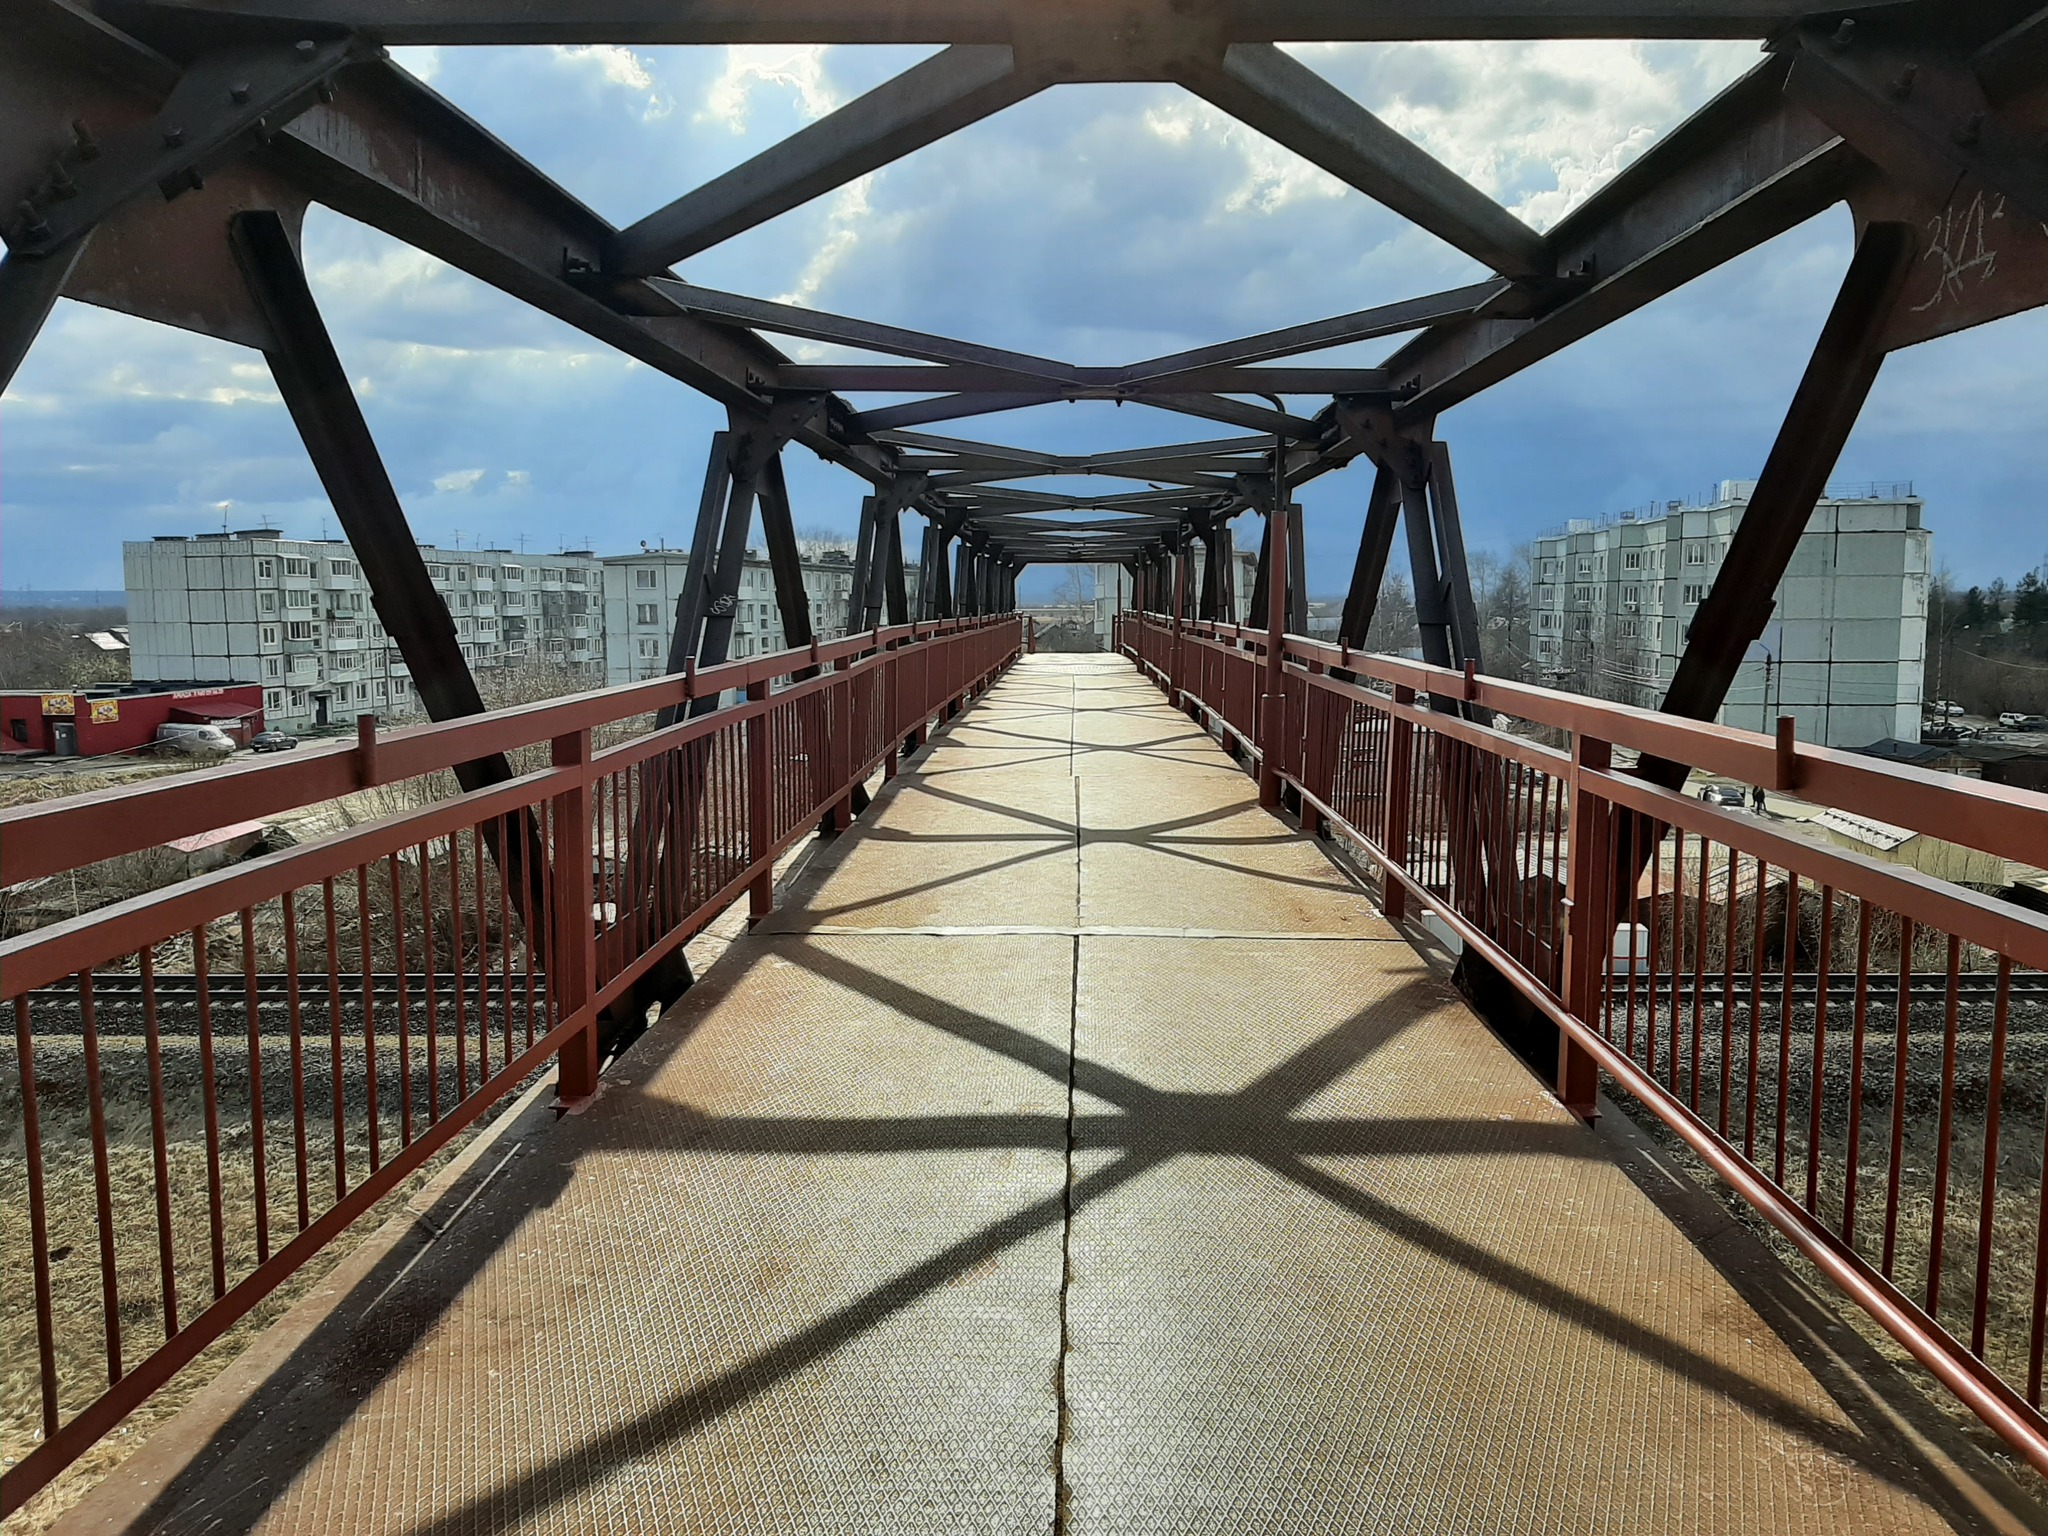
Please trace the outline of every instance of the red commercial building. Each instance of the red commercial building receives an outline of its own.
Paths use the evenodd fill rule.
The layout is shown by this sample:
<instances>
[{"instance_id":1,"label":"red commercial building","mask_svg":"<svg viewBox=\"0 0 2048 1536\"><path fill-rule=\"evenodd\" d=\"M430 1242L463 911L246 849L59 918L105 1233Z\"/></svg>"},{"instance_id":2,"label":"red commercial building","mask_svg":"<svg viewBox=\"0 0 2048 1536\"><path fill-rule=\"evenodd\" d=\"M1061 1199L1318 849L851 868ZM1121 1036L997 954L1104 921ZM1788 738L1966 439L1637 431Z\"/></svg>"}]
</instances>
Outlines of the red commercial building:
<instances>
[{"instance_id":1,"label":"red commercial building","mask_svg":"<svg viewBox=\"0 0 2048 1536\"><path fill-rule=\"evenodd\" d=\"M16 755L97 756L135 751L155 741L158 726L174 722L211 724L221 728L240 745L246 746L255 733L264 730L263 691L259 684L174 684L141 682L125 685L31 692L0 692L0 753Z\"/></svg>"}]
</instances>

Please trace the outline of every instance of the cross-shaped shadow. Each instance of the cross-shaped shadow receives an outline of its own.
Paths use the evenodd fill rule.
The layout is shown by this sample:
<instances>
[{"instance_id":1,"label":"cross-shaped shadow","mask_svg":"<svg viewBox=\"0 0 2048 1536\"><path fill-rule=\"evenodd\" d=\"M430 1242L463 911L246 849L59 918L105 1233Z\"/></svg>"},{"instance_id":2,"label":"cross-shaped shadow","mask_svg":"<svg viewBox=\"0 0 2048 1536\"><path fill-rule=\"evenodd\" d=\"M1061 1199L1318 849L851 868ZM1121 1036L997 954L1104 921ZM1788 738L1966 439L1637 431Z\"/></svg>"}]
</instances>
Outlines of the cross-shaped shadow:
<instances>
[{"instance_id":1,"label":"cross-shaped shadow","mask_svg":"<svg viewBox=\"0 0 2048 1536\"><path fill-rule=\"evenodd\" d=\"M1580 1332L1636 1355L1888 1481L1911 1485L1911 1474L1849 1428L1592 1296L1445 1229L1414 1210L1308 1160L1456 1156L1461 1139L1477 1153L1605 1159L1592 1131L1563 1119L1507 1125L1495 1120L1313 1117L1302 1108L1424 1018L1434 997L1396 993L1361 1010L1232 1092L1168 1091L976 1010L946 1000L852 962L839 946L782 941L775 954L917 1023L1008 1059L1068 1088L1072 1106L1083 1095L1115 1106L1114 1112L833 1118L721 1117L681 1104L650 1133L664 1149L732 1153L914 1156L939 1150L1011 1148L1111 1152L1112 1160L1083 1173L1070 1162L1069 1183L940 1250L723 1373L688 1386L551 1459L415 1527L410 1536L443 1536L506 1525L563 1502L662 1445L695 1433L1020 1241L1072 1219L1120 1189L1183 1157L1241 1157L1414 1249L1459 1268ZM591 1150L633 1150L633 1120L593 1121Z\"/></svg>"}]
</instances>

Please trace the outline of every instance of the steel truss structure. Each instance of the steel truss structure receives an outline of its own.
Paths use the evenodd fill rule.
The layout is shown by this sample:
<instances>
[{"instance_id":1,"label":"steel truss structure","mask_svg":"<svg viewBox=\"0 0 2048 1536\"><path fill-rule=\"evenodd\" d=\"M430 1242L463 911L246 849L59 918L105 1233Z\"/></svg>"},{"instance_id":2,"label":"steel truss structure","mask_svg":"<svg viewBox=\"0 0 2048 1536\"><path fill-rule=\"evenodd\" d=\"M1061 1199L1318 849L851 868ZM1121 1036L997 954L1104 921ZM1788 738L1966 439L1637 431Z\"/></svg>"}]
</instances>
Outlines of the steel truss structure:
<instances>
[{"instance_id":1,"label":"steel truss structure","mask_svg":"<svg viewBox=\"0 0 2048 1536\"><path fill-rule=\"evenodd\" d=\"M853 0L832 6L655 0L549 7L504 0L0 0L0 189L8 253L0 269L0 380L11 375L57 296L66 295L263 349L392 632L436 719L476 712L478 696L297 264L297 230L313 200L412 244L705 393L730 414L713 447L670 653L671 671L725 659L749 526L758 506L792 642L810 636L780 455L797 444L867 480L855 581L855 627L1008 611L1020 569L1041 561L1121 562L1137 577L1141 608L1214 618L1226 612L1231 519L1263 516L1257 624L1298 628L1305 608L1297 489L1362 457L1377 470L1339 639L1363 639L1399 522L1405 530L1427 660L1459 667L1479 653L1450 453L1434 432L1441 412L1845 199L1857 217L1858 252L1730 555L1731 570L1702 608L1665 708L1699 719L1715 712L1885 353L2048 301L2048 11L2028 0L1893 0L1817 10L1796 0L1454 0L1420 6L1384 0L1131 0L1108 6L993 0ZM1175 82L1475 258L1495 274L1476 284L1117 367L1090 367L707 289L675 278L670 266L1038 91L1079 80ZM612 226L386 57L384 44L801 42L945 44L919 65L623 229ZM1586 37L1759 37L1764 58L1547 233L1534 231L1281 49L1291 41ZM1073 399L1138 402L1244 431L1162 447L1065 456L924 432L931 424ZM1411 333L1377 369L1282 362L1353 341ZM898 362L794 363L764 333L837 344ZM919 613L907 611L902 516L921 516ZM1062 485L1091 475L1137 487L1080 497ZM501 760L466 770L480 784L505 775ZM920 398L863 408L877 392Z\"/></svg>"},{"instance_id":2,"label":"steel truss structure","mask_svg":"<svg viewBox=\"0 0 2048 1536\"><path fill-rule=\"evenodd\" d=\"M1483 681L1445 411L1844 200L1856 217L1856 253L1663 707L1696 720L1716 713L1886 354L2048 302L2048 7L2035 0L1885 0L1819 9L1797 0L592 0L0 0L0 386L63 296L261 349L430 714L442 722L482 713L479 694L303 273L298 236L313 201L398 238L703 393L728 413L712 441L665 678L539 709L303 755L242 780L238 815L453 767L467 794L406 821L407 846L467 846L478 904L494 860L502 925L528 933L524 1042L506 1013L495 1078L457 1062L458 1107L384 1170L350 1192L292 1241L229 1292L216 1256L214 1310L125 1378L109 1288L109 1393L60 1427L53 1363L42 1359L46 1444L0 1482L0 1510L15 1507L314 1249L552 1051L571 1093L595 1080L599 1008L640 1001L688 934L739 892L766 901L776 851L855 809L867 775L1001 672L1026 642L1013 619L1018 572L1034 562L1118 562L1137 578L1129 648L1188 705L1259 741L1262 800L1294 793L1311 825L1340 799L1405 804L1417 736L1459 743L1462 799L1431 778L1472 952L1486 955L1493 872L1533 769L1610 806L1572 825L1571 877L1597 893L1634 892L1660 816L1707 839L1751 835L1663 793L1705 752L1757 784L1827 771L1900 820L1887 772L1688 726ZM671 266L1042 89L1100 80L1177 83L1481 262L1486 281L1118 367L1091 367L703 288ZM389 44L706 44L779 41L943 44L918 66L624 229L614 227L385 56ZM1294 41L1597 37L1761 39L1762 60L1548 231L1532 230L1281 49ZM12 881L161 839L168 825L216 826L210 788L198 780L14 815L5 851ZM855 563L853 639L821 647L812 632L781 454L796 445L867 481ZM1234 430L1171 445L1066 456L926 431L948 421L1079 399L1145 404ZM1337 646L1306 648L1301 486L1364 459L1374 472ZM75 976L87 1018L93 969L222 915L179 892L122 919L111 951L91 925L39 935L9 961L24 1074L32 1058L27 991ZM333 879L398 878L399 848L377 824L235 875L239 912ZM2026 1399L1938 1340L1921 1356L2042 1467L2039 1323ZM790 652L729 662L742 563L759 512ZM1427 666L1359 657L1398 532L1405 536ZM1570 904L1577 948L1544 961L1564 990L1548 1018L1584 1025L1604 948L1583 890ZM1383 716L1386 796L1337 783L1338 708ZM1455 718L1490 703L1582 733L1572 761ZM1566 1026L1557 1064L1560 1095L1584 1110L1601 1068L1628 1076L1623 1057ZM1262 519L1250 630L1230 624L1233 520ZM1932 1331L1844 1258L1851 1293L1924 1344ZM1975 847L2028 820L1958 784L1942 802L1979 810ZM592 758L591 729L660 707L662 729ZM1329 347L1406 336L1375 368L1302 364ZM892 361L799 364L767 336L825 342ZM2033 931L2002 917L1985 945L2034 966ZM547 742L554 766L515 780L504 751ZM1634 777L1609 772L1608 735L1641 750ZM1775 839L1748 850L1790 868L1805 854ZM911 515L920 573L914 613L904 572ZM589 933L601 862L607 927ZM1897 907L1960 926L1949 904ZM1065 487L1090 476L1120 487L1083 497ZM590 841L595 793L612 830ZM1360 678L1394 687L1392 711Z\"/></svg>"}]
</instances>

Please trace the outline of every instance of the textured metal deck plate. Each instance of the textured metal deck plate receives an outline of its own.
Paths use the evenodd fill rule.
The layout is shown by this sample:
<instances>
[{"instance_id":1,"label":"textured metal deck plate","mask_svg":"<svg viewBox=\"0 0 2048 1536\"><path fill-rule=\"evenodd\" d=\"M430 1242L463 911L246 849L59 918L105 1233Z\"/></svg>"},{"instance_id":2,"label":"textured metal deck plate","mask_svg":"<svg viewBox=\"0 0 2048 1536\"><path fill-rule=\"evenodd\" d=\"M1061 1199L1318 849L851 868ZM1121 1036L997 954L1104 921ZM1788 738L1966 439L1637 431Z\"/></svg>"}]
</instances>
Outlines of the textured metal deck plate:
<instances>
[{"instance_id":1,"label":"textured metal deck plate","mask_svg":"<svg viewBox=\"0 0 2048 1536\"><path fill-rule=\"evenodd\" d=\"M349 1355L277 1381L254 1428L154 1532L851 1531L1917 1532L1945 1529L1897 1448L1863 1437L1750 1306L1308 843L1256 807L1252 781L1114 658L1041 656L1023 663L883 792L853 831L824 848L782 910L734 947L621 1063L591 1110L561 1124L357 1324Z\"/></svg>"}]
</instances>

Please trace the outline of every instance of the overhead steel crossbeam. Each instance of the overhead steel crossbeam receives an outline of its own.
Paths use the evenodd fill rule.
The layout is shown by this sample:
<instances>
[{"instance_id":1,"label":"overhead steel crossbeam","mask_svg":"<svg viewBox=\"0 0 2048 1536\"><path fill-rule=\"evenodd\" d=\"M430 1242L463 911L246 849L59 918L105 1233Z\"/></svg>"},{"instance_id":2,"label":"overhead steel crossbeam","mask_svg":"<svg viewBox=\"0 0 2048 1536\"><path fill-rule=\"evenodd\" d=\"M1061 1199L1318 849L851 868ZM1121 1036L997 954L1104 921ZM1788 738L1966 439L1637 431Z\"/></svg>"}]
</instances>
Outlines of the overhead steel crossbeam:
<instances>
[{"instance_id":1,"label":"overhead steel crossbeam","mask_svg":"<svg viewBox=\"0 0 2048 1536\"><path fill-rule=\"evenodd\" d=\"M801 391L827 396L795 441L881 486L904 457L886 439L913 424L1058 399L1126 399L1287 435L1290 486L1340 467L1361 451L1327 406L1312 419L1238 397L1239 393L1388 396L1416 424L1837 201L1866 167L1861 156L1783 92L1790 62L1774 57L1661 142L1543 238L1550 257L1527 282L1498 280L1118 368L1097 369L812 314L805 334L919 360L932 378L906 377L901 364L793 364L758 334L810 314L672 281L622 275L616 259L627 232L610 226L413 78L362 51L374 41L576 36L640 41L651 33L709 41L744 35L863 36L928 26L933 41L1010 43L1058 78L1179 77L1199 58L1295 36L1780 34L1803 10L1787 4L1483 5L1436 7L1420 21L1408 5L1223 7L1200 24L1157 18L1167 38L1142 59L1087 17L1021 6L835 7L831 17L754 7L600 6L563 18L461 5L104 3L98 16L64 0L0 0L29 46L16 50L25 131L0 148L0 191L23 193L7 240L18 257L57 255L55 224L21 214L54 208L60 169L93 198L105 195L68 143L75 108L116 123L157 117L183 81L217 79L222 49L277 49L293 31L313 30L318 63L346 44L309 99L291 76L278 118L251 124L224 92L216 110L232 122L192 129L216 157L241 153L259 190L317 199L451 262L738 410ZM147 283L114 282L107 266L139 263L141 243L108 241L105 261L81 260L63 291L187 324L169 294L153 306ZM1983 20L1986 76L2024 93L2038 39L2021 9L1993 2ZM1258 368L1257 363L1418 325L1425 329L1380 369ZM931 386L926 398L857 411L847 394ZM13 283L28 330L50 285L21 271ZM136 203L107 218L137 236L166 215ZM1512 245L1521 241L1468 201L1463 211ZM184 161L170 153L160 183L172 192ZM1857 14L1919 15L1905 0Z\"/></svg>"},{"instance_id":2,"label":"overhead steel crossbeam","mask_svg":"<svg viewBox=\"0 0 2048 1536\"><path fill-rule=\"evenodd\" d=\"M1925 0L1889 0L1821 13L1786 0L1461 0L1422 9L1389 0L1220 0L1199 15L1141 0L1112 17L1012 0L855 0L828 8L611 0L580 7L412 0L0 0L0 18L24 44L2 60L0 174L14 209L0 281L0 361L16 361L57 291L267 346L264 317L232 297L195 309L190 292L210 277L209 183L224 177L237 207L275 205L288 225L315 199L414 244L700 390L749 420L794 404L792 441L854 471L966 549L985 533L1021 556L1107 539L1161 541L1256 507L1259 462L1277 437L1287 489L1386 448L1355 430L1365 416L1424 442L1440 412L1880 179L1928 199L1979 183L2034 212L2044 180L2005 121L2038 112L2046 22L2024 0L1989 0L1966 20ZM660 270L1048 85L1102 79L1176 80L1484 262L1497 275L1476 284L1119 366L1090 366L708 289ZM377 51L386 42L745 41L780 37L816 41L932 41L952 46L721 177L621 229L610 225ZM1297 39L1582 36L1764 36L1774 53L1546 233L1536 233L1273 44ZM921 436L909 427L1057 401L1137 403L1246 427L1259 437L1071 457ZM1322 348L1416 331L1380 368L1318 367L1297 360ZM1110 474L1150 489L1086 498L1017 483ZM881 359L793 363L763 333L846 347ZM1159 522L1083 531L1023 512L1142 514ZM1912 102L1877 78L1906 58L1933 86ZM1962 129L1944 121L1975 92L1985 108ZM1266 401L1287 396L1326 403L1308 415ZM859 394L919 397L857 407Z\"/></svg>"}]
</instances>

